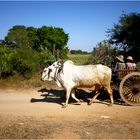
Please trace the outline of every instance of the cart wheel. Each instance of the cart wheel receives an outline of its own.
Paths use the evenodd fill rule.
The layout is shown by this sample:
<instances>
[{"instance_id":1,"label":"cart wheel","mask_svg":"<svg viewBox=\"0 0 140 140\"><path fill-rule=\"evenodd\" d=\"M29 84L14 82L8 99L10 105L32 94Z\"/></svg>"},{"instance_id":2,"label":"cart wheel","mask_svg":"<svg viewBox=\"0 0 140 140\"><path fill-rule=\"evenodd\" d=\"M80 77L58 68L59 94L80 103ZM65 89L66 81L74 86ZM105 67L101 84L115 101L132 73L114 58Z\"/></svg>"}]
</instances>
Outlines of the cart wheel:
<instances>
[{"instance_id":1,"label":"cart wheel","mask_svg":"<svg viewBox=\"0 0 140 140\"><path fill-rule=\"evenodd\" d=\"M129 105L140 105L140 72L135 72L131 73L127 75L121 80L119 88L119 92L121 97L123 101L127 103Z\"/></svg>"}]
</instances>

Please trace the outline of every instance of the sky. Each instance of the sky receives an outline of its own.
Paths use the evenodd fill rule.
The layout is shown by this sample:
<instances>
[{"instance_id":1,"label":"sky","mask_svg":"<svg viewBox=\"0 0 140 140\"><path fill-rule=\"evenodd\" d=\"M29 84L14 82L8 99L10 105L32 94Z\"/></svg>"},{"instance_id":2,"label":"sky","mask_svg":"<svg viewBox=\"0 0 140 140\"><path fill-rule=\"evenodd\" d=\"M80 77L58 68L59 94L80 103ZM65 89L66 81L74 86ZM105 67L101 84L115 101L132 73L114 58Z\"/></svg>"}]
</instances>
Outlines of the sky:
<instances>
[{"instance_id":1,"label":"sky","mask_svg":"<svg viewBox=\"0 0 140 140\"><path fill-rule=\"evenodd\" d=\"M128 14L132 12L136 12L140 13L140 1L0 1L0 11L1 15L0 24L0 39L4 39L7 34L9 29L16 25L23 25L27 27L31 26L36 28L44 26L51 26L63 28L65 32L69 34L69 40L67 46L72 50L76 50L80 49L81 50L90 52L98 43L106 39L108 40L106 30L113 28L113 25L118 23L119 19L123 12L123 11Z\"/></svg>"}]
</instances>

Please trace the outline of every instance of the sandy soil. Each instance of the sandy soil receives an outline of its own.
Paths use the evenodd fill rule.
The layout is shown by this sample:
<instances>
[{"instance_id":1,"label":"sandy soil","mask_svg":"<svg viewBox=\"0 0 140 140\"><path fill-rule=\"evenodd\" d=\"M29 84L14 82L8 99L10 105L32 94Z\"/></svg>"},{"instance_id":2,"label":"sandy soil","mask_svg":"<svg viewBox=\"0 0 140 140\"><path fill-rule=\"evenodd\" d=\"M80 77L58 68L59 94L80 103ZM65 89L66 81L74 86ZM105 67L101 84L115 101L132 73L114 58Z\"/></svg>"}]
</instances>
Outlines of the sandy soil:
<instances>
[{"instance_id":1,"label":"sandy soil","mask_svg":"<svg viewBox=\"0 0 140 140\"><path fill-rule=\"evenodd\" d=\"M55 89L39 89L0 89L0 139L14 139L12 138L21 139L55 139L59 138L64 139L117 139L140 139L140 106L128 106L123 103L123 104L117 100L111 108L106 104L110 101L106 99L107 103L93 103L92 105L88 105L86 101L82 101L80 105L71 100L69 105L66 109L62 108L62 104L66 100L62 99L64 92L62 89L53 88Z\"/></svg>"}]
</instances>

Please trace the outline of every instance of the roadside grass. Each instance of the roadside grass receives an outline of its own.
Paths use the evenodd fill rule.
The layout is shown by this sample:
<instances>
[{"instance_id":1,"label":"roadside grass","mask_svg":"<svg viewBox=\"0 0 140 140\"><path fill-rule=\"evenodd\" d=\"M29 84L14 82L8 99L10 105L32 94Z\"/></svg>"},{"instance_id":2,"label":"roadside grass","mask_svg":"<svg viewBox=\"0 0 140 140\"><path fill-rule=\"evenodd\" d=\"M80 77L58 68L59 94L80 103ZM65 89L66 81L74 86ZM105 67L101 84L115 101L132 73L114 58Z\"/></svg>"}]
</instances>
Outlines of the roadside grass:
<instances>
[{"instance_id":1,"label":"roadside grass","mask_svg":"<svg viewBox=\"0 0 140 140\"><path fill-rule=\"evenodd\" d=\"M0 79L0 89L10 88L13 89L11 88L18 89L27 89L31 88L35 89L48 88L52 87L56 85L55 82L51 81L53 82L48 81L50 82L45 81L41 81L41 74L37 74L33 76L31 77L33 78L27 79L26 79L20 76L15 76L9 77L5 79Z\"/></svg>"}]
</instances>

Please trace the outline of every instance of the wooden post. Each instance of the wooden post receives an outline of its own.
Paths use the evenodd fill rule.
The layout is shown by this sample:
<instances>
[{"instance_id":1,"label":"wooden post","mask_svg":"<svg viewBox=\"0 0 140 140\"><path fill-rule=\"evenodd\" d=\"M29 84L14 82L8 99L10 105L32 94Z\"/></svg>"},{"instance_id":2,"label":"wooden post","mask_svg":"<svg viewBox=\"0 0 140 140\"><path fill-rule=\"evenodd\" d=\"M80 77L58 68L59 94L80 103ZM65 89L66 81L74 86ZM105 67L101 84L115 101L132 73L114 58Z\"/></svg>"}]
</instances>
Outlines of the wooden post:
<instances>
[{"instance_id":1,"label":"wooden post","mask_svg":"<svg viewBox=\"0 0 140 140\"><path fill-rule=\"evenodd\" d=\"M59 58L59 49L57 49L56 54L56 62Z\"/></svg>"},{"instance_id":2,"label":"wooden post","mask_svg":"<svg viewBox=\"0 0 140 140\"><path fill-rule=\"evenodd\" d=\"M53 46L53 55L55 56L56 45L54 43Z\"/></svg>"}]
</instances>

